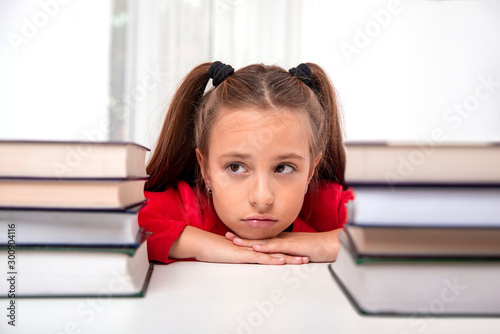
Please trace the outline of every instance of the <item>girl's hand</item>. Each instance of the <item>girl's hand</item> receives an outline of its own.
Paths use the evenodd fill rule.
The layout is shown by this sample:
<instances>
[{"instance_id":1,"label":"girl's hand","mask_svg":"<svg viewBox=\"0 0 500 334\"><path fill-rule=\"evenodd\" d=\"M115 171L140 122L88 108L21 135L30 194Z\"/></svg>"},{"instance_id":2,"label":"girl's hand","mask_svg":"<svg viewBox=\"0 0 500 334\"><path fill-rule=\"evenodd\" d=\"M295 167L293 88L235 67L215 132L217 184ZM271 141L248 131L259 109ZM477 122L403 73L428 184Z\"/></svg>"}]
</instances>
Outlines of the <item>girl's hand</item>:
<instances>
[{"instance_id":1,"label":"girl's hand","mask_svg":"<svg viewBox=\"0 0 500 334\"><path fill-rule=\"evenodd\" d=\"M230 263L251 263L275 265L292 264L300 264L307 263L300 257L296 257L277 252L260 252L254 251L252 247L245 247L237 246L231 241L222 236L193 227L187 226L180 236L172 246L169 253L169 257L174 258L194 258L199 261L207 262Z\"/></svg>"},{"instance_id":2,"label":"girl's hand","mask_svg":"<svg viewBox=\"0 0 500 334\"><path fill-rule=\"evenodd\" d=\"M313 262L332 262L336 259L339 247L338 234L342 229L338 229L327 232L310 233L294 232L284 232L273 238L256 240L242 239L230 232L226 233L225 237L235 245L246 248L250 247L255 251L269 254L278 252L290 255L296 257L304 257Z\"/></svg>"}]
</instances>

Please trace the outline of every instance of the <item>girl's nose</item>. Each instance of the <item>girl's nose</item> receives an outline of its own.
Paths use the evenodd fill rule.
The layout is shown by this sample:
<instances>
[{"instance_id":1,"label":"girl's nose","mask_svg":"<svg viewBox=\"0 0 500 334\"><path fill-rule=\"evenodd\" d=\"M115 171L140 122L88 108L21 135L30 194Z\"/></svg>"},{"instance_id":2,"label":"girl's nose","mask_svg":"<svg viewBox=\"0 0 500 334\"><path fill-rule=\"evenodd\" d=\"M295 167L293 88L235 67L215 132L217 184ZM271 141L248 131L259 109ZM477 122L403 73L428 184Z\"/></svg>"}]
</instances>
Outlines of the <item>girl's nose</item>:
<instances>
[{"instance_id":1,"label":"girl's nose","mask_svg":"<svg viewBox=\"0 0 500 334\"><path fill-rule=\"evenodd\" d=\"M251 204L259 209L264 209L270 206L274 201L274 195L272 190L267 179L263 177L257 177L250 191L249 200Z\"/></svg>"}]
</instances>

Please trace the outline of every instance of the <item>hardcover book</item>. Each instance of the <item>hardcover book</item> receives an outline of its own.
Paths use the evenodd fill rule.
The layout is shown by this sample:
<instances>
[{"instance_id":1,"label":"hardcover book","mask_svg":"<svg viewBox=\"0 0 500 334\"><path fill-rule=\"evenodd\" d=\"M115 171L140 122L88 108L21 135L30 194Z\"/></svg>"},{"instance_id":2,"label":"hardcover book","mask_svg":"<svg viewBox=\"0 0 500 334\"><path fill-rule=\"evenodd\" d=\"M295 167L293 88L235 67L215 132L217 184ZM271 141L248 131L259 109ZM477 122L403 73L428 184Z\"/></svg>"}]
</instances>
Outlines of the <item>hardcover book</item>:
<instances>
[{"instance_id":1,"label":"hardcover book","mask_svg":"<svg viewBox=\"0 0 500 334\"><path fill-rule=\"evenodd\" d=\"M446 257L430 259L414 257L395 258L365 257L361 258L356 256L344 234L340 232L339 237L341 242L337 260L328 266L333 277L357 311L365 315L409 315L454 316L500 316L500 290L497 285L500 280L500 263L498 259L490 260L465 258L459 259Z\"/></svg>"},{"instance_id":2,"label":"hardcover book","mask_svg":"<svg viewBox=\"0 0 500 334\"><path fill-rule=\"evenodd\" d=\"M146 176L145 165L145 157L149 149L133 143L125 142L96 142L74 141L12 141L0 140L0 177L14 177L55 178L138 178Z\"/></svg>"},{"instance_id":3,"label":"hardcover book","mask_svg":"<svg viewBox=\"0 0 500 334\"><path fill-rule=\"evenodd\" d=\"M349 203L348 223L344 228L352 243L352 247L359 255L396 256L418 256L429 257L450 256L473 257L500 257L500 191L500 187L481 185L455 186L451 185L431 186L402 186L359 185L354 187L356 199Z\"/></svg>"},{"instance_id":4,"label":"hardcover book","mask_svg":"<svg viewBox=\"0 0 500 334\"><path fill-rule=\"evenodd\" d=\"M422 184L428 183L433 184L450 184L459 183L484 184L493 183L500 184L500 143L496 142L486 143L445 143L427 142L419 143L397 142L347 142L345 143L346 151L346 165L345 178L349 184L387 184L392 185L413 183Z\"/></svg>"},{"instance_id":5,"label":"hardcover book","mask_svg":"<svg viewBox=\"0 0 500 334\"><path fill-rule=\"evenodd\" d=\"M147 240L143 240L139 245L108 247L91 247L57 246L46 245L40 246L16 246L16 262L6 274L16 279L15 292L15 298L26 297L78 297L101 296L143 296L153 269L153 265L149 263L147 255ZM9 280L0 280L1 297L13 298L8 294L9 288ZM1 246L0 251L6 252L6 246Z\"/></svg>"},{"instance_id":6,"label":"hardcover book","mask_svg":"<svg viewBox=\"0 0 500 334\"><path fill-rule=\"evenodd\" d=\"M7 240L8 226L14 224L16 233L16 245L38 245L42 244L57 245L118 245L138 243L139 228L138 221L138 211L142 205L123 211L49 210L4 210L0 209L0 245Z\"/></svg>"},{"instance_id":7,"label":"hardcover book","mask_svg":"<svg viewBox=\"0 0 500 334\"><path fill-rule=\"evenodd\" d=\"M45 178L41 179L27 178L0 178L0 207L9 208L71 209L119 210L135 206L145 201L143 190L147 178L131 179L66 179L62 180Z\"/></svg>"}]
</instances>

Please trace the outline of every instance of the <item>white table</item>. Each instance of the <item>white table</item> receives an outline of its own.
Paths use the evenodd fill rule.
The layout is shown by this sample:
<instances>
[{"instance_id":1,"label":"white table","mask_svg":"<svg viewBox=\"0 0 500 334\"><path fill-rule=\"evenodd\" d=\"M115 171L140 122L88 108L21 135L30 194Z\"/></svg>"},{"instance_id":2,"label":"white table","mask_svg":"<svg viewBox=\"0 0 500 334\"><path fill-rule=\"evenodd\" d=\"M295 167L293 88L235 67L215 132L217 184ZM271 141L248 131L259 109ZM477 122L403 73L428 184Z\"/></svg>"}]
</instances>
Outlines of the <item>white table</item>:
<instances>
[{"instance_id":1,"label":"white table","mask_svg":"<svg viewBox=\"0 0 500 334\"><path fill-rule=\"evenodd\" d=\"M330 275L327 264L311 264L300 266L270 266L230 264L215 264L192 262L180 262L167 265L156 265L146 296L142 298L79 298L57 299L17 299L16 328L7 325L7 299L0 300L0 333L54 334L117 333L123 334L156 333L331 333L382 333L387 334L440 333L500 333L500 318L432 318L360 316L353 308Z\"/></svg>"}]
</instances>

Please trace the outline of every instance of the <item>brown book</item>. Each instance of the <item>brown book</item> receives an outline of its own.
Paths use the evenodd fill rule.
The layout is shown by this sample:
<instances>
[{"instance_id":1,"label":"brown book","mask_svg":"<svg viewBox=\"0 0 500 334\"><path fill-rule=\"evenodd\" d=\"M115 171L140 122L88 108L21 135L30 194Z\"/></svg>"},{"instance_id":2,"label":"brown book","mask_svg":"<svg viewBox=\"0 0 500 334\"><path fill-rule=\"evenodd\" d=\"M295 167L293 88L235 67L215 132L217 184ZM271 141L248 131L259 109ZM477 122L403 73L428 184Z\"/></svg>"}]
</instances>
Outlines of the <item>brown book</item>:
<instances>
[{"instance_id":1,"label":"brown book","mask_svg":"<svg viewBox=\"0 0 500 334\"><path fill-rule=\"evenodd\" d=\"M351 242L354 252L361 257L367 256L390 257L426 257L430 258L443 257L470 258L500 258L500 228L471 227L463 228L451 227L447 228L433 227L368 227L352 225L345 225L345 233Z\"/></svg>"},{"instance_id":2,"label":"brown book","mask_svg":"<svg viewBox=\"0 0 500 334\"><path fill-rule=\"evenodd\" d=\"M94 142L72 141L0 141L0 177L64 178L134 178L147 176L145 169L145 162L146 152L150 150L134 143L124 142Z\"/></svg>"},{"instance_id":3,"label":"brown book","mask_svg":"<svg viewBox=\"0 0 500 334\"><path fill-rule=\"evenodd\" d=\"M10 178L0 179L0 207L11 208L79 209L114 210L125 209L139 204L145 201L143 189L147 178L133 179L66 179L62 180L54 179Z\"/></svg>"},{"instance_id":4,"label":"brown book","mask_svg":"<svg viewBox=\"0 0 500 334\"><path fill-rule=\"evenodd\" d=\"M389 185L411 183L447 184L452 183L500 183L500 143L439 143L429 142L420 144L399 142L393 143L346 142L346 179L349 184L364 183L385 184Z\"/></svg>"}]
</instances>

